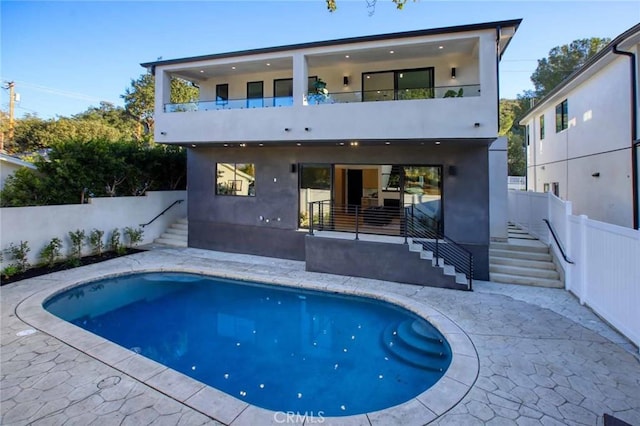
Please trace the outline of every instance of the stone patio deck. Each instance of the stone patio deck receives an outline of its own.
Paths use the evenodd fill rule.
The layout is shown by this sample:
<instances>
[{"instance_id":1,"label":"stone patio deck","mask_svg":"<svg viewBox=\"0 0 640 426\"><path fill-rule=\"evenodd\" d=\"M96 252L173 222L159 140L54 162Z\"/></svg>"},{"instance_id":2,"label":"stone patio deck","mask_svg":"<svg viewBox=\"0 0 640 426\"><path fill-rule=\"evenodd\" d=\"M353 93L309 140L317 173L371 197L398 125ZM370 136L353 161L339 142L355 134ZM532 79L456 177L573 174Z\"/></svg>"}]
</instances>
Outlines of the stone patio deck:
<instances>
[{"instance_id":1,"label":"stone patio deck","mask_svg":"<svg viewBox=\"0 0 640 426\"><path fill-rule=\"evenodd\" d=\"M24 335L24 331L34 328L17 316L37 308L27 304L40 292L53 291L66 283L134 270L188 270L238 278L290 284L310 282L337 291L375 292L411 301L434 309L461 328L472 341L479 360L479 369L471 382L454 377L447 379L446 389L464 389L460 401L447 401L447 391L440 397L416 398L401 410L325 420L324 424L439 425L507 424L530 425L603 425L603 413L612 414L632 425L640 425L640 364L636 348L563 290L503 285L476 281L473 293L306 272L302 262L190 249L168 249L164 248L19 282L1 287L0 386L0 423L4 425L121 425L177 425L222 424L205 414L198 404L186 404L151 381L140 380L140 374L158 378L161 367L141 360L141 368L148 368L134 378L123 368L106 365L94 351L83 352L42 331ZM222 421L233 425L283 423L251 406L235 417ZM217 403L207 399L198 401L204 405ZM131 356L129 363L137 363L139 359Z\"/></svg>"}]
</instances>

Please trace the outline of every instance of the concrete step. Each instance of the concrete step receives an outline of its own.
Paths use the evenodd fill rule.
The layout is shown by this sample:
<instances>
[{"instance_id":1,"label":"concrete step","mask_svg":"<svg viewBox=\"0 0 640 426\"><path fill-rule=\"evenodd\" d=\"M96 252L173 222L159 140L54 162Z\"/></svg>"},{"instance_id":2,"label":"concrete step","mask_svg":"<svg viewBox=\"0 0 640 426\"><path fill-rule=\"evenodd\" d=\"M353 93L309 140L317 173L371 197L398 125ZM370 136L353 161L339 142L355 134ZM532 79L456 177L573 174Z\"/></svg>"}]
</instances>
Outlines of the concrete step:
<instances>
[{"instance_id":1,"label":"concrete step","mask_svg":"<svg viewBox=\"0 0 640 426\"><path fill-rule=\"evenodd\" d=\"M538 239L528 234L520 234L508 232L508 237L509 239L528 240L536 240Z\"/></svg>"},{"instance_id":2,"label":"concrete step","mask_svg":"<svg viewBox=\"0 0 640 426\"><path fill-rule=\"evenodd\" d=\"M552 259L550 253L542 253L522 251L518 251L498 249L490 248L489 251L490 258L495 258L499 257L506 258L522 259L526 260L541 261L550 262Z\"/></svg>"},{"instance_id":3,"label":"concrete step","mask_svg":"<svg viewBox=\"0 0 640 426\"><path fill-rule=\"evenodd\" d=\"M468 285L468 278L465 274L457 272L456 271L456 275L455 280L457 284Z\"/></svg>"},{"instance_id":4,"label":"concrete step","mask_svg":"<svg viewBox=\"0 0 640 426\"><path fill-rule=\"evenodd\" d=\"M542 269L538 269L522 267L503 265L499 265L492 264L490 267L490 273L498 273L511 275L515 275L527 277L543 278L555 280L559 280L559 275L556 270Z\"/></svg>"},{"instance_id":5,"label":"concrete step","mask_svg":"<svg viewBox=\"0 0 640 426\"><path fill-rule=\"evenodd\" d=\"M173 226L175 225L172 225L172 226L167 229L166 229L165 233L179 235L188 235L188 230L179 228L174 228Z\"/></svg>"},{"instance_id":6,"label":"concrete step","mask_svg":"<svg viewBox=\"0 0 640 426\"><path fill-rule=\"evenodd\" d=\"M529 268L540 269L544 269L555 270L555 265L550 261L540 261L520 259L503 257L490 256L490 265L504 265L520 267Z\"/></svg>"},{"instance_id":7,"label":"concrete step","mask_svg":"<svg viewBox=\"0 0 640 426\"><path fill-rule=\"evenodd\" d=\"M179 234L168 233L164 232L166 233L161 234L159 238L167 239L169 240L188 241L188 236Z\"/></svg>"},{"instance_id":8,"label":"concrete step","mask_svg":"<svg viewBox=\"0 0 640 426\"><path fill-rule=\"evenodd\" d=\"M161 237L154 240L155 243L178 247L187 247L188 245L187 241L183 241L174 239L166 239Z\"/></svg>"},{"instance_id":9,"label":"concrete step","mask_svg":"<svg viewBox=\"0 0 640 426\"><path fill-rule=\"evenodd\" d=\"M175 223L171 225L170 224L170 228L179 229L188 230L188 224L179 223Z\"/></svg>"},{"instance_id":10,"label":"concrete step","mask_svg":"<svg viewBox=\"0 0 640 426\"><path fill-rule=\"evenodd\" d=\"M188 219L186 218L182 218L177 221L177 223L181 224L188 225Z\"/></svg>"},{"instance_id":11,"label":"concrete step","mask_svg":"<svg viewBox=\"0 0 640 426\"><path fill-rule=\"evenodd\" d=\"M506 243L500 242L492 242L489 248L494 249L516 251L526 252L543 253L549 253L549 248L545 245L543 243L535 244L536 241L531 241L530 244L522 240L522 244L514 244L510 242Z\"/></svg>"},{"instance_id":12,"label":"concrete step","mask_svg":"<svg viewBox=\"0 0 640 426\"><path fill-rule=\"evenodd\" d=\"M499 273L490 273L490 280L494 282L513 284L536 286L540 287L559 288L565 288L562 282L558 280L547 279L543 278L529 277Z\"/></svg>"}]
</instances>

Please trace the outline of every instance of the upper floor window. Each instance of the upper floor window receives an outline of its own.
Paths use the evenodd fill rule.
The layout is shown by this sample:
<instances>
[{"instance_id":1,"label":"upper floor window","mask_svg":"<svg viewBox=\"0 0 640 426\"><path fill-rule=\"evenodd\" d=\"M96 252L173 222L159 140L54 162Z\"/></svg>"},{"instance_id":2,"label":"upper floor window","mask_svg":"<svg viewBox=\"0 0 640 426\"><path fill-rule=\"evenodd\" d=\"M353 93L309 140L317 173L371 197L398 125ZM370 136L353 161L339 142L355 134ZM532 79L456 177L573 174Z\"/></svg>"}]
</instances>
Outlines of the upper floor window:
<instances>
[{"instance_id":1,"label":"upper floor window","mask_svg":"<svg viewBox=\"0 0 640 426\"><path fill-rule=\"evenodd\" d=\"M251 163L216 163L216 195L252 196L255 196L255 165Z\"/></svg>"},{"instance_id":2,"label":"upper floor window","mask_svg":"<svg viewBox=\"0 0 640 426\"><path fill-rule=\"evenodd\" d=\"M228 98L229 89L228 91L229 87L228 84L217 84L216 87L216 103L219 105L223 105L227 104L229 97Z\"/></svg>"},{"instance_id":3,"label":"upper floor window","mask_svg":"<svg viewBox=\"0 0 640 426\"><path fill-rule=\"evenodd\" d=\"M263 98L264 94L263 85L263 81L256 81L252 82L247 82L247 108L255 108L257 107L262 108L264 105L264 100Z\"/></svg>"},{"instance_id":4,"label":"upper floor window","mask_svg":"<svg viewBox=\"0 0 640 426\"><path fill-rule=\"evenodd\" d=\"M434 68L424 68L422 69L400 70L364 73L362 76L362 82L363 92L362 97L363 101L381 101L434 98Z\"/></svg>"},{"instance_id":5,"label":"upper floor window","mask_svg":"<svg viewBox=\"0 0 640 426\"><path fill-rule=\"evenodd\" d=\"M556 132L559 132L568 128L568 102L566 99L557 105L555 110Z\"/></svg>"},{"instance_id":6,"label":"upper floor window","mask_svg":"<svg viewBox=\"0 0 640 426\"><path fill-rule=\"evenodd\" d=\"M544 115L541 115L539 118L539 136L540 140L543 140L545 137L545 124Z\"/></svg>"}]
</instances>

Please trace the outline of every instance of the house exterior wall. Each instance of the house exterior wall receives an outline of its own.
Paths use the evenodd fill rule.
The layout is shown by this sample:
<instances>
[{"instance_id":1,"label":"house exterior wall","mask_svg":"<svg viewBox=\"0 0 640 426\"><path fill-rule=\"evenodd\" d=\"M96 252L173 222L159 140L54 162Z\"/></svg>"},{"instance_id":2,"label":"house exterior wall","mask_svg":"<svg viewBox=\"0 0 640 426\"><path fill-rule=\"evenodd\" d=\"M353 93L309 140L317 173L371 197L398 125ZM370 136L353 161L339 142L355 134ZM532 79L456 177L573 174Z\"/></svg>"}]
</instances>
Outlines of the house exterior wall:
<instances>
[{"instance_id":1,"label":"house exterior wall","mask_svg":"<svg viewBox=\"0 0 640 426\"><path fill-rule=\"evenodd\" d=\"M543 192L545 183L559 182L559 197L571 201L576 214L584 214L594 219L628 227L633 223L631 172L631 108L628 95L630 83L628 58L620 56L578 84L559 92L545 102L545 106L528 118L525 124L530 127L529 142L527 149L527 181L529 190ZM568 128L560 132L555 131L555 107L565 99L568 101ZM540 140L539 117L544 114L545 138ZM592 177L593 173L600 173L599 177Z\"/></svg>"},{"instance_id":2,"label":"house exterior wall","mask_svg":"<svg viewBox=\"0 0 640 426\"><path fill-rule=\"evenodd\" d=\"M305 230L298 230L298 173L291 173L291 164L304 163L374 164L388 164L391 159L394 164L443 165L443 207L445 234L474 253L476 279L488 279L489 209L488 144L467 142L463 148L425 143L425 145L336 147L231 147L227 148L207 147L190 148L188 154L189 247L193 247L301 260L305 259ZM215 196L215 166L217 162L255 163L256 178L255 197ZM447 172L448 165L456 165L456 176L450 176Z\"/></svg>"},{"instance_id":3,"label":"house exterior wall","mask_svg":"<svg viewBox=\"0 0 640 426\"><path fill-rule=\"evenodd\" d=\"M297 141L325 141L330 144L335 140L354 139L362 140L439 138L446 139L494 138L497 133L497 102L498 98L496 48L496 32L494 28L460 34L432 36L417 40L393 40L386 43L397 48L427 41L434 43L450 40L471 40L474 46L473 53L423 57L401 60L388 60L389 54L374 56L368 63L323 66L322 57L344 51L346 46L327 46L303 50L251 56L242 56L192 63L187 71L184 64L158 65L156 70L155 139L162 143L192 144ZM264 98L273 96L273 79L293 78L293 106L208 110L200 104L194 110L183 112L165 112L165 104L169 102L170 86L168 82L173 74L211 66L231 68L234 63L239 65L249 60L266 62L280 60L280 70L250 73L232 76L213 77L197 82L201 89L200 99L207 101L215 99L215 84L229 83L229 99L246 99L246 82L251 81L264 81ZM326 81L329 93L360 92L362 72L427 67L434 66L435 98L394 101L337 103L316 105L306 101L308 76L317 76ZM452 88L457 91L462 86L464 97L443 98L446 89ZM368 42L359 47L363 49L382 48L385 44ZM341 80L345 75L349 75L350 83L345 89ZM456 67L457 79L451 79L451 67Z\"/></svg>"}]
</instances>

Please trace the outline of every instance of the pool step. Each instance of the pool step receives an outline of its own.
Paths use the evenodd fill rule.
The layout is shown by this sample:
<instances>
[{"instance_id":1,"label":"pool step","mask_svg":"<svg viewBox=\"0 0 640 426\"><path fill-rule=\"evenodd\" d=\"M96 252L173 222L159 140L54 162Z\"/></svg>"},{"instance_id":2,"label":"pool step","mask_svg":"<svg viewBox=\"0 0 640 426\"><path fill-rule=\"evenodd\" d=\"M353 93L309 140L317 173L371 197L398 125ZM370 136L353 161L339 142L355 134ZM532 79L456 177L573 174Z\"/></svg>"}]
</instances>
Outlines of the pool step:
<instances>
[{"instance_id":1,"label":"pool step","mask_svg":"<svg viewBox=\"0 0 640 426\"><path fill-rule=\"evenodd\" d=\"M448 366L450 362L449 349L435 330L429 330L430 326L423 321L415 320L408 320L398 324L391 324L384 331L382 337L382 342L389 353L403 361L417 367L431 371L440 372L445 370Z\"/></svg>"}]
</instances>

